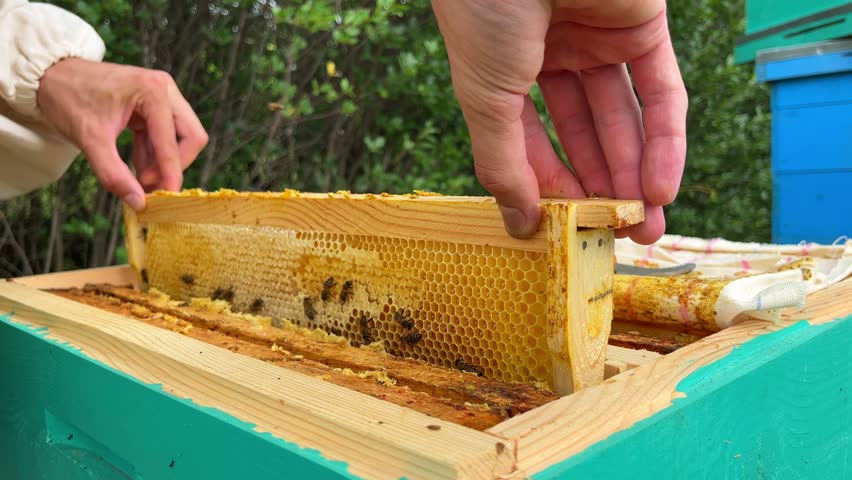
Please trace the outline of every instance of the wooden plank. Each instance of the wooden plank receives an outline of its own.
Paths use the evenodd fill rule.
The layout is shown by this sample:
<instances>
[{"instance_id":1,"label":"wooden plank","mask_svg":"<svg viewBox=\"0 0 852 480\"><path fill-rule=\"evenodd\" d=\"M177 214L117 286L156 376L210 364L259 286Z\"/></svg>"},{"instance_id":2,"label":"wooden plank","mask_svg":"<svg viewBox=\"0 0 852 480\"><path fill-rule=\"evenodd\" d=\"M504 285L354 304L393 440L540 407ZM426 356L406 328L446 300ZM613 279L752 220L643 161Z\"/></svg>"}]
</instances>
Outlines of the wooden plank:
<instances>
[{"instance_id":1,"label":"wooden plank","mask_svg":"<svg viewBox=\"0 0 852 480\"><path fill-rule=\"evenodd\" d=\"M139 224L174 223L236 224L279 227L291 230L378 236L484 245L545 252L545 233L543 228L530 240L516 240L506 233L497 205L491 197L425 197L358 195L332 195L284 193L240 193L227 191L211 193L189 191L182 194L152 194L148 196L146 209L138 214ZM541 205L558 205L573 204L577 206L577 227L620 228L644 221L643 205L638 201L598 199L557 200L544 200Z\"/></svg>"},{"instance_id":2,"label":"wooden plank","mask_svg":"<svg viewBox=\"0 0 852 480\"><path fill-rule=\"evenodd\" d=\"M138 217L136 211L126 205L123 205L124 226L125 234L125 242L129 266L133 270L136 280L134 285L147 290L149 281L147 270L147 227L139 223ZM93 283L108 283L104 281L94 281Z\"/></svg>"},{"instance_id":3,"label":"wooden plank","mask_svg":"<svg viewBox=\"0 0 852 480\"><path fill-rule=\"evenodd\" d=\"M601 385L583 390L506 421L487 431L517 443L517 463L520 471L530 473L538 471L578 453L592 445L672 405L672 400L685 396L676 390L679 382L699 369L728 355L735 348L758 336L779 331L804 318L811 324L822 324L852 314L852 279L817 292L809 297L807 308L786 311L783 320L777 324L761 321L747 321L716 333L682 348L655 361L638 367L626 375L613 377Z\"/></svg>"},{"instance_id":4,"label":"wooden plank","mask_svg":"<svg viewBox=\"0 0 852 480\"><path fill-rule=\"evenodd\" d=\"M623 372L656 360L663 356L656 352L646 350L626 348L612 345L608 345L606 349L606 363L605 378L609 378Z\"/></svg>"},{"instance_id":5,"label":"wooden plank","mask_svg":"<svg viewBox=\"0 0 852 480\"><path fill-rule=\"evenodd\" d=\"M48 337L70 343L91 357L147 383L161 383L165 391L180 397L191 398L195 403L219 409L287 441L318 450L327 458L347 462L353 474L373 478L489 478L510 472L512 465L511 445L492 436L452 424L248 357L161 329L11 282L0 282L0 311L13 312L12 320L38 327L48 327Z\"/></svg>"},{"instance_id":6,"label":"wooden plank","mask_svg":"<svg viewBox=\"0 0 852 480\"><path fill-rule=\"evenodd\" d=\"M108 283L114 285L136 285L136 276L127 264L112 266L35 275L13 278L14 282L34 288L41 289L72 288L80 288L89 283Z\"/></svg>"},{"instance_id":7,"label":"wooden plank","mask_svg":"<svg viewBox=\"0 0 852 480\"><path fill-rule=\"evenodd\" d=\"M576 215L578 207L572 204L551 204L544 207L547 214L547 265L548 269L547 298L547 337L553 368L553 384L555 392L563 395L600 383L604 378L606 346L610 331L612 316L612 287L614 248L614 235L612 229L590 229L578 231Z\"/></svg>"}]
</instances>

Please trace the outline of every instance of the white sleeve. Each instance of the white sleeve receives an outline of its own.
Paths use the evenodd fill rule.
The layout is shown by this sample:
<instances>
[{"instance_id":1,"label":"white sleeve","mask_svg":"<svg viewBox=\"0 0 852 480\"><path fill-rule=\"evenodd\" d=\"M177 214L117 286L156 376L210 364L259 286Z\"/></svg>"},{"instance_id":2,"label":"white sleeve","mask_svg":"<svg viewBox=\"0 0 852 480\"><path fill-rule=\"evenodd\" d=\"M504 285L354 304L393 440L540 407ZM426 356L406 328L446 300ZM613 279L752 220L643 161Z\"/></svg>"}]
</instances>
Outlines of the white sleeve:
<instances>
[{"instance_id":1,"label":"white sleeve","mask_svg":"<svg viewBox=\"0 0 852 480\"><path fill-rule=\"evenodd\" d=\"M0 0L0 200L28 192L60 177L79 151L45 122L37 104L37 93L41 77L50 66L66 57L78 57L99 61L105 53L105 45L93 28L73 14L52 5L28 2L24 0Z\"/></svg>"}]
</instances>

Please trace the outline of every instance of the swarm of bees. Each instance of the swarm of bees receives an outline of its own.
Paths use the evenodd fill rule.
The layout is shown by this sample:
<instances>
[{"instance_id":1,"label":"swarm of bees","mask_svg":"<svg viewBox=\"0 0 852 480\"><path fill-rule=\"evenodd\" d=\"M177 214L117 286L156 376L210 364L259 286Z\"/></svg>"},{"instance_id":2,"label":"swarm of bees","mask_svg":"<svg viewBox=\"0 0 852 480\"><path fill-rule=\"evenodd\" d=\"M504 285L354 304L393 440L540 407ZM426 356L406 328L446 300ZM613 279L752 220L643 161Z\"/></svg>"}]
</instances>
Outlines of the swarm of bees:
<instances>
[{"instance_id":1,"label":"swarm of bees","mask_svg":"<svg viewBox=\"0 0 852 480\"><path fill-rule=\"evenodd\" d=\"M478 376L484 376L484 370L479 366L471 364L466 363L460 356L454 363L454 367L458 370L475 374Z\"/></svg>"},{"instance_id":2,"label":"swarm of bees","mask_svg":"<svg viewBox=\"0 0 852 480\"><path fill-rule=\"evenodd\" d=\"M188 273L187 274L183 274L180 278L183 283L187 285L193 285L194 283L194 276Z\"/></svg>"},{"instance_id":3,"label":"swarm of bees","mask_svg":"<svg viewBox=\"0 0 852 480\"><path fill-rule=\"evenodd\" d=\"M223 288L218 286L214 291L211 297L214 300L223 300L229 303L233 303L235 293L234 292L233 287Z\"/></svg>"}]
</instances>

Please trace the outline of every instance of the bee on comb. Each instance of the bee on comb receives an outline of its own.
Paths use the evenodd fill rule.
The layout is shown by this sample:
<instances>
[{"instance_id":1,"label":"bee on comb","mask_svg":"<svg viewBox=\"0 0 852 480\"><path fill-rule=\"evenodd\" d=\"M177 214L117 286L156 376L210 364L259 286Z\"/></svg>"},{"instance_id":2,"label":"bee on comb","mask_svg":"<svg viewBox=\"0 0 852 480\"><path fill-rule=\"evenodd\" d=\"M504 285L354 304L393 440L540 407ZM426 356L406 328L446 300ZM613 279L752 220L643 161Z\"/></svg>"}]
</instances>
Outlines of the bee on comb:
<instances>
[{"instance_id":1,"label":"bee on comb","mask_svg":"<svg viewBox=\"0 0 852 480\"><path fill-rule=\"evenodd\" d=\"M225 288L219 287L213 292L212 299L215 300L223 300L231 304L235 295L232 287Z\"/></svg>"},{"instance_id":2,"label":"bee on comb","mask_svg":"<svg viewBox=\"0 0 852 480\"><path fill-rule=\"evenodd\" d=\"M460 356L454 363L455 368L463 372L467 372L475 374L478 376L483 376L484 374L482 367L475 365L466 363Z\"/></svg>"},{"instance_id":3,"label":"bee on comb","mask_svg":"<svg viewBox=\"0 0 852 480\"><path fill-rule=\"evenodd\" d=\"M321 296L322 301L327 302L331 297L331 290L335 283L333 277L329 277L324 281Z\"/></svg>"},{"instance_id":4,"label":"bee on comb","mask_svg":"<svg viewBox=\"0 0 852 480\"><path fill-rule=\"evenodd\" d=\"M422 340L422 334L418 332L410 332L402 335L402 341L408 344L414 345Z\"/></svg>"},{"instance_id":5,"label":"bee on comb","mask_svg":"<svg viewBox=\"0 0 852 480\"><path fill-rule=\"evenodd\" d=\"M339 300L341 304L346 304L353 292L353 281L348 280L343 283L339 296Z\"/></svg>"},{"instance_id":6,"label":"bee on comb","mask_svg":"<svg viewBox=\"0 0 852 480\"><path fill-rule=\"evenodd\" d=\"M258 313L264 309L265 303L263 299L258 297L252 303L249 308L250 313Z\"/></svg>"},{"instance_id":7,"label":"bee on comb","mask_svg":"<svg viewBox=\"0 0 852 480\"><path fill-rule=\"evenodd\" d=\"M360 328L362 339L362 344L367 345L372 344L375 340L372 334L372 329L370 325L370 318L365 315L360 318Z\"/></svg>"},{"instance_id":8,"label":"bee on comb","mask_svg":"<svg viewBox=\"0 0 852 480\"><path fill-rule=\"evenodd\" d=\"M414 325L414 321L411 319L409 311L402 309L397 309L394 314L394 320L398 323L404 328L408 330L412 329Z\"/></svg>"},{"instance_id":9,"label":"bee on comb","mask_svg":"<svg viewBox=\"0 0 852 480\"><path fill-rule=\"evenodd\" d=\"M313 300L309 297L305 297L303 301L303 305L305 316L310 320L314 320L316 316L316 310L314 309Z\"/></svg>"},{"instance_id":10,"label":"bee on comb","mask_svg":"<svg viewBox=\"0 0 852 480\"><path fill-rule=\"evenodd\" d=\"M187 285L193 285L194 283L194 277L193 275L186 273L188 274L182 274L180 278L183 283Z\"/></svg>"}]
</instances>

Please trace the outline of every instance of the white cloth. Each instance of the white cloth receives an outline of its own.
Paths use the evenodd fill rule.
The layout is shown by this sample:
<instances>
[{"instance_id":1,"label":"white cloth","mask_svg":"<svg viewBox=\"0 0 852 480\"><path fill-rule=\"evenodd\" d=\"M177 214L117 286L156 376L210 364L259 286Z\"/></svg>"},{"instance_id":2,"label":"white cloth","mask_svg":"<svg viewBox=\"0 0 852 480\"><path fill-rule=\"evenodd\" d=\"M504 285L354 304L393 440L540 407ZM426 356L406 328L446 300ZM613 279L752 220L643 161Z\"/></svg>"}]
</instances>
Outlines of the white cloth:
<instances>
[{"instance_id":1,"label":"white cloth","mask_svg":"<svg viewBox=\"0 0 852 480\"><path fill-rule=\"evenodd\" d=\"M40 79L48 68L63 58L77 57L100 61L105 53L104 43L92 27L73 14L52 5L40 3L30 3L24 0L0 0L0 200L26 193L59 178L65 171L79 151L45 122L37 104L37 95Z\"/></svg>"},{"instance_id":2,"label":"white cloth","mask_svg":"<svg viewBox=\"0 0 852 480\"><path fill-rule=\"evenodd\" d=\"M721 239L703 239L665 234L657 243L649 246L639 245L627 239L616 240L616 258L619 263L643 267L660 268L686 263L696 263L696 270L690 274L701 278L730 279L730 283L723 288L716 303L716 323L724 328L746 317L777 321L783 308L803 305L807 294L852 276L852 240L842 237L832 245L805 243L797 245L780 245L733 242Z\"/></svg>"}]
</instances>

